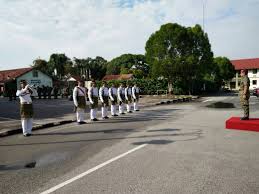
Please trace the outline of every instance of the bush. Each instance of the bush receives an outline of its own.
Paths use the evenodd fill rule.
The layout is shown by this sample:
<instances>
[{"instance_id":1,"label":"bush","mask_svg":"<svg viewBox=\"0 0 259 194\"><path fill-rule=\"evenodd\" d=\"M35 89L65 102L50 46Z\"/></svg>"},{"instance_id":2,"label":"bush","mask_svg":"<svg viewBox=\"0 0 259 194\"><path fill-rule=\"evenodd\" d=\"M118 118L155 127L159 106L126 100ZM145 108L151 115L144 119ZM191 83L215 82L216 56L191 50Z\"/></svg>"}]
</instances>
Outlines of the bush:
<instances>
[{"instance_id":1,"label":"bush","mask_svg":"<svg viewBox=\"0 0 259 194\"><path fill-rule=\"evenodd\" d=\"M152 95L156 94L158 90L166 90L167 92L168 86L167 80L146 79L135 79L133 80L127 80L129 81L123 80L115 80L107 81L109 87L113 84L111 83L115 83L115 84L118 88L120 84L123 83L129 83L132 85L136 83L140 89L140 94L145 95ZM102 85L102 81L97 81L97 87L99 87Z\"/></svg>"}]
</instances>

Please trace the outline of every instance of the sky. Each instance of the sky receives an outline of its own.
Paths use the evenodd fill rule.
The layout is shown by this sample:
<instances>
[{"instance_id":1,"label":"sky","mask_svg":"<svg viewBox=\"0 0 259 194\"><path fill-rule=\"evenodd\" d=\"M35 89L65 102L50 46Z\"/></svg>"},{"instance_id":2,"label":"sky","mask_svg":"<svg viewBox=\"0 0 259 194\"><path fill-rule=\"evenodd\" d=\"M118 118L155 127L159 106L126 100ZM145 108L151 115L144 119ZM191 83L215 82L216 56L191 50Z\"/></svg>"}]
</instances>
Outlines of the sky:
<instances>
[{"instance_id":1,"label":"sky","mask_svg":"<svg viewBox=\"0 0 259 194\"><path fill-rule=\"evenodd\" d=\"M151 34L158 30L161 25L168 23L178 23L184 26L193 26L196 24L203 24L203 5L205 5L204 28L209 37L213 52L215 56L225 56L230 59L251 58L259 58L259 0L0 0L0 70L25 67L31 65L34 59L40 58L48 60L51 53L64 53L69 57L85 58L90 57L101 56L109 60L122 54L128 53L137 54L145 54L145 44Z\"/></svg>"}]
</instances>

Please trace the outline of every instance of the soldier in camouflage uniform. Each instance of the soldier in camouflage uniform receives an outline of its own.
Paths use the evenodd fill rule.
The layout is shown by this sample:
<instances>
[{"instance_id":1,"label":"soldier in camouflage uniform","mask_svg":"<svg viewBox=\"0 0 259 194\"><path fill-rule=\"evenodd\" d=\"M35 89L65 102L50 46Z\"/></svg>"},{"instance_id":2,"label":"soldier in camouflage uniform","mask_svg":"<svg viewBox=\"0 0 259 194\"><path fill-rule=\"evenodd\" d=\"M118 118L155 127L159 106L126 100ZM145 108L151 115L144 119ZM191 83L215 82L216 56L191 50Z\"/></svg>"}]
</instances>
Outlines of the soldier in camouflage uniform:
<instances>
[{"instance_id":1,"label":"soldier in camouflage uniform","mask_svg":"<svg viewBox=\"0 0 259 194\"><path fill-rule=\"evenodd\" d=\"M248 71L243 69L240 74L241 74L241 80L239 93L240 97L240 103L244 112L244 117L241 118L241 120L249 120L249 104L250 92L249 94L250 81L247 75L248 73Z\"/></svg>"}]
</instances>

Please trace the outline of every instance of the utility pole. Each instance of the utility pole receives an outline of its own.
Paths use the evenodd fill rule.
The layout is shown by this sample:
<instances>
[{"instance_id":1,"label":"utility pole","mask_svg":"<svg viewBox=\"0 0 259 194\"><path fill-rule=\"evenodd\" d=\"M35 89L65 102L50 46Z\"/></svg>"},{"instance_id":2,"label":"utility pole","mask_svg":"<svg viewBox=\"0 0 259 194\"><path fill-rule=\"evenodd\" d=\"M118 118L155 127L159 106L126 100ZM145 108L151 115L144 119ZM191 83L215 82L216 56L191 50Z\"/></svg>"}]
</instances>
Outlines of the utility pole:
<instances>
[{"instance_id":1,"label":"utility pole","mask_svg":"<svg viewBox=\"0 0 259 194\"><path fill-rule=\"evenodd\" d=\"M203 30L205 33L205 12L206 4L206 0L202 0L202 5L203 3L202 7L203 5Z\"/></svg>"}]
</instances>

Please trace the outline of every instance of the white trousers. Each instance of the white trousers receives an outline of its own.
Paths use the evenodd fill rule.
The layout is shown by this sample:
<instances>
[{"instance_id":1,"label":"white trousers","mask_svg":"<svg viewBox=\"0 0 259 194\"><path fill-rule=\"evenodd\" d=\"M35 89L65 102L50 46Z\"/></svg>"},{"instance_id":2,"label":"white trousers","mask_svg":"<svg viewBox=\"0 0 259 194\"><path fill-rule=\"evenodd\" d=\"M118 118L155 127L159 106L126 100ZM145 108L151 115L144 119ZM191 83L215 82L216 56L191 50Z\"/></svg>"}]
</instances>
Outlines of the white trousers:
<instances>
[{"instance_id":1,"label":"white trousers","mask_svg":"<svg viewBox=\"0 0 259 194\"><path fill-rule=\"evenodd\" d=\"M116 115L116 105L111 105L111 115Z\"/></svg>"},{"instance_id":2,"label":"white trousers","mask_svg":"<svg viewBox=\"0 0 259 194\"><path fill-rule=\"evenodd\" d=\"M120 106L119 104L119 112L120 114L124 113L124 106L125 106L123 102Z\"/></svg>"},{"instance_id":3,"label":"white trousers","mask_svg":"<svg viewBox=\"0 0 259 194\"><path fill-rule=\"evenodd\" d=\"M24 135L27 134L31 134L32 132L33 123L33 119L31 118L27 118L25 119L21 119L23 133Z\"/></svg>"},{"instance_id":4,"label":"white trousers","mask_svg":"<svg viewBox=\"0 0 259 194\"><path fill-rule=\"evenodd\" d=\"M108 113L107 108L108 107L103 107L101 108L102 114L102 118L107 117L107 111Z\"/></svg>"},{"instance_id":5,"label":"white trousers","mask_svg":"<svg viewBox=\"0 0 259 194\"><path fill-rule=\"evenodd\" d=\"M127 104L127 112L130 112L131 110L131 104Z\"/></svg>"},{"instance_id":6,"label":"white trousers","mask_svg":"<svg viewBox=\"0 0 259 194\"><path fill-rule=\"evenodd\" d=\"M77 122L83 122L85 119L85 109L77 108L76 117L77 115Z\"/></svg>"},{"instance_id":7,"label":"white trousers","mask_svg":"<svg viewBox=\"0 0 259 194\"><path fill-rule=\"evenodd\" d=\"M138 110L138 103L136 102L135 101L133 105L134 107L134 111Z\"/></svg>"},{"instance_id":8,"label":"white trousers","mask_svg":"<svg viewBox=\"0 0 259 194\"><path fill-rule=\"evenodd\" d=\"M97 110L98 109L91 109L90 112L90 116L91 120L96 118Z\"/></svg>"}]
</instances>

